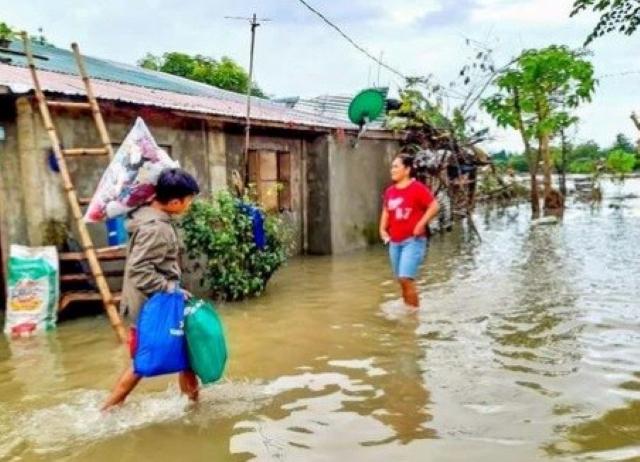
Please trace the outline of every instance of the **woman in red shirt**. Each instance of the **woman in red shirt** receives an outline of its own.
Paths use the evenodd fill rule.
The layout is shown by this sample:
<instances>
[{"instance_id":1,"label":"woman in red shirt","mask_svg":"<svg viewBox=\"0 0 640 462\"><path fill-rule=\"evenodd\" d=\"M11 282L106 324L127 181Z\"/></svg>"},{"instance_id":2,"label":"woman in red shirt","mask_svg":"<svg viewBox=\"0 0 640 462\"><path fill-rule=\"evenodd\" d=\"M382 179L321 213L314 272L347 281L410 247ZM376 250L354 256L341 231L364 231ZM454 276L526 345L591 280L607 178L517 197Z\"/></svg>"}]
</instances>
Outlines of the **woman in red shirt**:
<instances>
[{"instance_id":1,"label":"woman in red shirt","mask_svg":"<svg viewBox=\"0 0 640 462\"><path fill-rule=\"evenodd\" d=\"M400 154L393 161L391 167L391 177L394 184L387 189L384 196L383 207L380 223L380 235L385 244L389 243L389 254L394 274L401 286L404 302L413 309L417 309L419 305L419 300L415 282L418 271L426 255L428 243L428 235L427 228L428 224L437 214L440 207L428 187L413 178L413 157L407 154Z\"/></svg>"}]
</instances>

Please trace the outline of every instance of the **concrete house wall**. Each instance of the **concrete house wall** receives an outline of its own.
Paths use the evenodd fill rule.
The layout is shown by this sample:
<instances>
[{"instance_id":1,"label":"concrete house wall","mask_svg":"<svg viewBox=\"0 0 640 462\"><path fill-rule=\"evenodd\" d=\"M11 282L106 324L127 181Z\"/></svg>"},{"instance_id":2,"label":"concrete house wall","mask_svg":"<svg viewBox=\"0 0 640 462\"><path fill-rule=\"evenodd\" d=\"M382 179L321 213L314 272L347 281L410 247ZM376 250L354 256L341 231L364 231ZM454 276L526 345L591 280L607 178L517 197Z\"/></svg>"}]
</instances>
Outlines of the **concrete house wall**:
<instances>
[{"instance_id":1,"label":"concrete house wall","mask_svg":"<svg viewBox=\"0 0 640 462\"><path fill-rule=\"evenodd\" d=\"M396 141L373 139L361 139L354 148L355 137L351 136L343 142L337 142L336 137L329 137L328 155L330 176L331 226L332 253L340 254L364 248L375 243L379 242L378 223L381 209L383 192L390 182L389 177L390 164L399 147Z\"/></svg>"},{"instance_id":2,"label":"concrete house wall","mask_svg":"<svg viewBox=\"0 0 640 462\"><path fill-rule=\"evenodd\" d=\"M383 192L389 183L389 171L391 162L400 147L395 139L361 139L355 147L356 136L346 136L342 140L332 135L316 139L308 145L308 159L307 182L309 202L309 213L308 252L315 254L342 254L362 249L378 242L378 222L381 209Z\"/></svg>"}]
</instances>

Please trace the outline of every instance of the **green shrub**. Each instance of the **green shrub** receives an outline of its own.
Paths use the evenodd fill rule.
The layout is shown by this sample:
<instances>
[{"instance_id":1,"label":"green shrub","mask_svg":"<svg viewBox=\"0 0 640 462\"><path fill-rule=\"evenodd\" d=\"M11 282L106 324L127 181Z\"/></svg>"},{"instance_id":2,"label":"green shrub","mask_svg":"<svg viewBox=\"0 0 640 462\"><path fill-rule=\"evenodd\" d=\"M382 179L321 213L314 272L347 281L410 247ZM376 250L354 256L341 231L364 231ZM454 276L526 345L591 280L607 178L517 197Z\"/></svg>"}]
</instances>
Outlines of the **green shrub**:
<instances>
[{"instance_id":1,"label":"green shrub","mask_svg":"<svg viewBox=\"0 0 640 462\"><path fill-rule=\"evenodd\" d=\"M606 163L609 170L613 173L619 174L622 178L626 174L631 173L635 166L636 160L634 154L619 149L615 149L608 154Z\"/></svg>"},{"instance_id":2,"label":"green shrub","mask_svg":"<svg viewBox=\"0 0 640 462\"><path fill-rule=\"evenodd\" d=\"M260 251L255 245L253 236L251 219L240 209L238 200L227 191L222 191L209 200L197 200L183 220L181 226L188 255L192 259L205 262L204 273L201 284L212 292L215 297L233 301L255 296L262 293L273 274L286 261L291 232L278 216L269 215L265 216L266 247Z\"/></svg>"},{"instance_id":3,"label":"green shrub","mask_svg":"<svg viewBox=\"0 0 640 462\"><path fill-rule=\"evenodd\" d=\"M4 22L0 22L0 40L11 40L15 33L12 28L5 23Z\"/></svg>"},{"instance_id":4,"label":"green shrub","mask_svg":"<svg viewBox=\"0 0 640 462\"><path fill-rule=\"evenodd\" d=\"M507 165L517 172L522 173L528 172L529 168L528 163L524 156L520 155L510 157Z\"/></svg>"},{"instance_id":5,"label":"green shrub","mask_svg":"<svg viewBox=\"0 0 640 462\"><path fill-rule=\"evenodd\" d=\"M595 172L596 168L595 161L591 159L578 159L571 162L568 167L568 172L576 174L590 174Z\"/></svg>"}]
</instances>

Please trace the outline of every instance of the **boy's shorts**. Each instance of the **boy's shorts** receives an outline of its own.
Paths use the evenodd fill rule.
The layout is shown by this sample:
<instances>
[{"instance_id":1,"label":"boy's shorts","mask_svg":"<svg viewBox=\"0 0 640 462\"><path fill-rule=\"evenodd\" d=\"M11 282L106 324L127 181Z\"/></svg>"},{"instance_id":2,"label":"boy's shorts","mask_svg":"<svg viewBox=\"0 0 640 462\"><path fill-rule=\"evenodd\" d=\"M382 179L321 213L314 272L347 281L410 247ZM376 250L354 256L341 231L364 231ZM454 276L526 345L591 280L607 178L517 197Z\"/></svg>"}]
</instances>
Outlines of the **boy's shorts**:
<instances>
[{"instance_id":1,"label":"boy's shorts","mask_svg":"<svg viewBox=\"0 0 640 462\"><path fill-rule=\"evenodd\" d=\"M389 254L392 267L395 276L399 279L415 279L427 253L428 241L425 237L412 237L398 243L391 242L389 245Z\"/></svg>"},{"instance_id":2,"label":"boy's shorts","mask_svg":"<svg viewBox=\"0 0 640 462\"><path fill-rule=\"evenodd\" d=\"M138 346L138 340L136 328L132 327L131 327L129 331L128 345L131 358L133 359L137 350Z\"/></svg>"}]
</instances>

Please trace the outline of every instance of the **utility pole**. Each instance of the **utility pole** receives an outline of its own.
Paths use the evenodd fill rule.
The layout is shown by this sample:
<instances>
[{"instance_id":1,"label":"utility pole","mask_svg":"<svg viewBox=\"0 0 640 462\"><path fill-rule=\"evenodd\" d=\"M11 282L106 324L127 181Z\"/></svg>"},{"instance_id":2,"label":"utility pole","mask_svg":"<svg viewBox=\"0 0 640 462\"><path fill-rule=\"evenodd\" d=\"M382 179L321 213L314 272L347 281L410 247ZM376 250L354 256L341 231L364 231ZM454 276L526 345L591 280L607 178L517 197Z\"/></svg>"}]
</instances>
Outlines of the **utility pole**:
<instances>
[{"instance_id":1,"label":"utility pole","mask_svg":"<svg viewBox=\"0 0 640 462\"><path fill-rule=\"evenodd\" d=\"M251 95L253 87L253 69L255 42L255 36L256 30L261 24L261 22L270 21L270 19L264 18L258 19L255 13L250 18L246 17L226 17L227 19L248 20L250 24L251 34L250 50L249 73L249 79L247 91L246 106L245 139L245 143L243 157L241 164L243 170L240 174L244 181L245 186L246 185L248 177L247 165L249 157L251 120Z\"/></svg>"}]
</instances>

